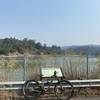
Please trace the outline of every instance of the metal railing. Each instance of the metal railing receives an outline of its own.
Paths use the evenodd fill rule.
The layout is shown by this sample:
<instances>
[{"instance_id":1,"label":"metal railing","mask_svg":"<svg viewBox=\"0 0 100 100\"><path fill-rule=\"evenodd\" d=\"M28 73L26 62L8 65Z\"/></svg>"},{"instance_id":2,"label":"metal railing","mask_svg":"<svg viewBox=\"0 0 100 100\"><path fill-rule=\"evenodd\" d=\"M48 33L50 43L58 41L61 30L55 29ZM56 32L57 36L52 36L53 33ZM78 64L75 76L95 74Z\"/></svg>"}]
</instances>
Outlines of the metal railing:
<instances>
[{"instance_id":1,"label":"metal railing","mask_svg":"<svg viewBox=\"0 0 100 100\"><path fill-rule=\"evenodd\" d=\"M91 80L70 80L68 81L72 83L74 88L78 88L83 87L81 88L85 87L83 88L92 87L100 87L100 79L95 79ZM26 81L22 81L18 82L0 82L0 90L21 90L25 82ZM41 83L41 81L37 81L40 83ZM50 87L50 88L54 88L52 87L54 86ZM63 86L64 86L64 85L63 84Z\"/></svg>"}]
</instances>

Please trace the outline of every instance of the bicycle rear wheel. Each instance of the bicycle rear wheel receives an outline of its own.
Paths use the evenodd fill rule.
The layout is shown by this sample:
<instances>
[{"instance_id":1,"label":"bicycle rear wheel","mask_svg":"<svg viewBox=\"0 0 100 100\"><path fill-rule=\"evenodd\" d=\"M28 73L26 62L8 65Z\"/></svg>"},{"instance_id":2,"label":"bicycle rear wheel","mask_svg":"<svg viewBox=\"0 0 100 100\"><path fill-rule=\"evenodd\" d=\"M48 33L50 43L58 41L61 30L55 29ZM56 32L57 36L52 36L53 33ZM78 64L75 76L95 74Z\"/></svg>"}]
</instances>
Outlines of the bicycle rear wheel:
<instances>
[{"instance_id":1,"label":"bicycle rear wheel","mask_svg":"<svg viewBox=\"0 0 100 100\"><path fill-rule=\"evenodd\" d=\"M57 86L56 84L54 90L55 94L59 100L68 100L72 97L74 93L74 89L72 84L68 81L66 80L61 81Z\"/></svg>"},{"instance_id":2,"label":"bicycle rear wheel","mask_svg":"<svg viewBox=\"0 0 100 100\"><path fill-rule=\"evenodd\" d=\"M23 88L22 91L25 98L25 99L29 100L34 99L38 97L43 93L43 89L39 83L37 81L33 80L30 80L26 81L24 85L23 84Z\"/></svg>"}]
</instances>

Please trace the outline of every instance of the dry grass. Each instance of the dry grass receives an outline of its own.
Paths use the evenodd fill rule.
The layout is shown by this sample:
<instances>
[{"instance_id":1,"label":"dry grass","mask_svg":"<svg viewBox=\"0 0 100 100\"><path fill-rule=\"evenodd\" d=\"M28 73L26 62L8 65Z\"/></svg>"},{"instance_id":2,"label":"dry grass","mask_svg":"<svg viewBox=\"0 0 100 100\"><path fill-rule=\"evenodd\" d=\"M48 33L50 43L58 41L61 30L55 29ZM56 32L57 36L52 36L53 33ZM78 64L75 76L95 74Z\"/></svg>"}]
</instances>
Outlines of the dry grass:
<instances>
[{"instance_id":1,"label":"dry grass","mask_svg":"<svg viewBox=\"0 0 100 100\"><path fill-rule=\"evenodd\" d=\"M96 88L98 87L94 87L90 88L82 88L79 90L77 90L74 92L75 96L100 96L100 87Z\"/></svg>"},{"instance_id":2,"label":"dry grass","mask_svg":"<svg viewBox=\"0 0 100 100\"><path fill-rule=\"evenodd\" d=\"M16 97L19 95L15 92L3 91L2 91L0 91L0 100L16 100Z\"/></svg>"}]
</instances>

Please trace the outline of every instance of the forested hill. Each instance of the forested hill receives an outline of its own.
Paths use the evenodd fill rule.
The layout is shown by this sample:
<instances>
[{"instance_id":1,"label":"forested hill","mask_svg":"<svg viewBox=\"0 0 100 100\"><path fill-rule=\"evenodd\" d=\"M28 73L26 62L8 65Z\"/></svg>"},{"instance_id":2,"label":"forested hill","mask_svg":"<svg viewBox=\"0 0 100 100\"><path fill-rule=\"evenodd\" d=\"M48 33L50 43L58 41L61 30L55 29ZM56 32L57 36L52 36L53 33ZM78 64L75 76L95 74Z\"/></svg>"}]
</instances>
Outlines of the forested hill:
<instances>
[{"instance_id":1,"label":"forested hill","mask_svg":"<svg viewBox=\"0 0 100 100\"><path fill-rule=\"evenodd\" d=\"M26 53L33 54L61 54L63 52L60 47L54 45L52 46L48 46L45 44L42 45L40 42L36 42L33 40L26 39L26 38L22 40L19 40L15 38L6 38L4 39L0 39L0 54L8 55L9 54L14 54L12 53L17 54L22 54Z\"/></svg>"},{"instance_id":2,"label":"forested hill","mask_svg":"<svg viewBox=\"0 0 100 100\"><path fill-rule=\"evenodd\" d=\"M87 55L91 55L95 56L100 55L100 45L86 45L82 46L70 46L66 48L65 48L67 53L70 54L78 54Z\"/></svg>"},{"instance_id":3,"label":"forested hill","mask_svg":"<svg viewBox=\"0 0 100 100\"><path fill-rule=\"evenodd\" d=\"M76 54L81 55L79 54L86 55L93 55L95 56L100 55L100 45L92 45L76 46L70 46L61 48L61 47L55 45L49 46L48 46L45 44L41 44L40 42L36 42L35 40L26 39L26 38L22 40L21 40L14 38L7 38L3 39L0 39L0 55L4 54L2 55L17 54L26 54L24 53L33 54L65 54L66 51L66 54Z\"/></svg>"}]
</instances>

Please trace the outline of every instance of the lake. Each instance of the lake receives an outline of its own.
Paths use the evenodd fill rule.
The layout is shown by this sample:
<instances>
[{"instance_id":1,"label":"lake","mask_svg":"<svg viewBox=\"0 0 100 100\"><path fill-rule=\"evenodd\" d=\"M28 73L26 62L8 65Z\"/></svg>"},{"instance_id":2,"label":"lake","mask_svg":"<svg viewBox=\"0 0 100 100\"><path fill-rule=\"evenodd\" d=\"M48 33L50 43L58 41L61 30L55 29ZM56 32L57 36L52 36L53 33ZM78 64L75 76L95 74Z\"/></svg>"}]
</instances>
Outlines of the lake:
<instances>
[{"instance_id":1,"label":"lake","mask_svg":"<svg viewBox=\"0 0 100 100\"><path fill-rule=\"evenodd\" d=\"M12 57L5 58L7 57L0 58L0 81L21 81L35 78L35 79L39 80L40 71L40 67L61 67L63 71L63 73L66 79L86 79L87 77L91 79L92 78L99 78L99 72L100 68L99 67L100 63L99 58L91 57L88 58L88 65L87 62L87 56L81 56L77 55L73 56L60 56L56 55L56 56L47 55L44 55L40 56L27 56L19 58L18 57L10 58Z\"/></svg>"}]
</instances>

